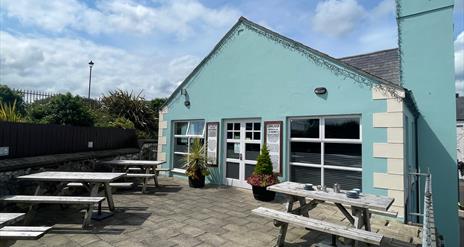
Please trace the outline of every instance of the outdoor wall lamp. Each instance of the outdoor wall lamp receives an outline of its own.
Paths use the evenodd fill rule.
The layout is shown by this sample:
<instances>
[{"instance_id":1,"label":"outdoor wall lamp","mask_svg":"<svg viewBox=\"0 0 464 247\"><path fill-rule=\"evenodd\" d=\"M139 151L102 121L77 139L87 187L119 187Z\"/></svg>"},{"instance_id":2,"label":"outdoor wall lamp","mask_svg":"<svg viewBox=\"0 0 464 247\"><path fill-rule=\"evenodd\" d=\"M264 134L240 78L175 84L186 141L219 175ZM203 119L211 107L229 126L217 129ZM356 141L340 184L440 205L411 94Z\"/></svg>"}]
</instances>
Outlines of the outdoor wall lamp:
<instances>
[{"instance_id":1,"label":"outdoor wall lamp","mask_svg":"<svg viewBox=\"0 0 464 247\"><path fill-rule=\"evenodd\" d=\"M314 93L317 95L322 95L327 93L327 89L324 87L318 87L314 89Z\"/></svg>"},{"instance_id":2,"label":"outdoor wall lamp","mask_svg":"<svg viewBox=\"0 0 464 247\"><path fill-rule=\"evenodd\" d=\"M181 89L181 95L184 95L185 97L184 105L187 107L191 106L190 105L190 103L187 91L186 89Z\"/></svg>"}]
</instances>

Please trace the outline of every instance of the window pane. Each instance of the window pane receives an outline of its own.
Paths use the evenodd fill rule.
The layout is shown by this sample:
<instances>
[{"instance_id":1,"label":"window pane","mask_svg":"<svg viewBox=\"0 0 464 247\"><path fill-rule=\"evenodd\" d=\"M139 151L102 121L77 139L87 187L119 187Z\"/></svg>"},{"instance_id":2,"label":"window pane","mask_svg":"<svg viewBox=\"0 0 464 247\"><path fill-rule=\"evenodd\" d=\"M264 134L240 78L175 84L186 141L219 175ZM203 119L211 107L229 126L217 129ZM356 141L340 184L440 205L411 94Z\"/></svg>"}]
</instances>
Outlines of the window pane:
<instances>
[{"instance_id":1,"label":"window pane","mask_svg":"<svg viewBox=\"0 0 464 247\"><path fill-rule=\"evenodd\" d=\"M250 176L251 176L255 168L255 165L249 164L245 164L245 179L246 179Z\"/></svg>"},{"instance_id":2,"label":"window pane","mask_svg":"<svg viewBox=\"0 0 464 247\"><path fill-rule=\"evenodd\" d=\"M184 157L187 157L184 155L178 154L174 154L174 158L173 163L174 168L186 169L184 167L184 162L186 161L183 161Z\"/></svg>"},{"instance_id":3,"label":"window pane","mask_svg":"<svg viewBox=\"0 0 464 247\"><path fill-rule=\"evenodd\" d=\"M321 144L319 143L294 142L291 142L291 162L297 162L315 164L321 164Z\"/></svg>"},{"instance_id":4,"label":"window pane","mask_svg":"<svg viewBox=\"0 0 464 247\"><path fill-rule=\"evenodd\" d=\"M326 143L324 150L325 154L324 155L324 165L338 166L362 168L362 149L361 144L340 144Z\"/></svg>"},{"instance_id":5,"label":"window pane","mask_svg":"<svg viewBox=\"0 0 464 247\"><path fill-rule=\"evenodd\" d=\"M227 139L232 139L233 132L227 132Z\"/></svg>"},{"instance_id":6,"label":"window pane","mask_svg":"<svg viewBox=\"0 0 464 247\"><path fill-rule=\"evenodd\" d=\"M238 131L234 132L234 139L240 139L240 133L241 132Z\"/></svg>"},{"instance_id":7,"label":"window pane","mask_svg":"<svg viewBox=\"0 0 464 247\"><path fill-rule=\"evenodd\" d=\"M237 163L227 162L226 165L226 177L228 178L239 179L239 164Z\"/></svg>"},{"instance_id":8,"label":"window pane","mask_svg":"<svg viewBox=\"0 0 464 247\"><path fill-rule=\"evenodd\" d=\"M246 132L246 140L251 140L253 135L253 133L251 132Z\"/></svg>"},{"instance_id":9,"label":"window pane","mask_svg":"<svg viewBox=\"0 0 464 247\"><path fill-rule=\"evenodd\" d=\"M252 130L253 128L253 123L246 123L246 130Z\"/></svg>"},{"instance_id":10,"label":"window pane","mask_svg":"<svg viewBox=\"0 0 464 247\"><path fill-rule=\"evenodd\" d=\"M233 130L233 124L232 123L228 123L227 126L227 130Z\"/></svg>"},{"instance_id":11,"label":"window pane","mask_svg":"<svg viewBox=\"0 0 464 247\"><path fill-rule=\"evenodd\" d=\"M345 190L350 190L354 188L357 188L362 189L362 172L352 171L337 170L325 168L324 171L324 182L326 186L332 188L335 183L336 183L340 184L341 188Z\"/></svg>"},{"instance_id":12,"label":"window pane","mask_svg":"<svg viewBox=\"0 0 464 247\"><path fill-rule=\"evenodd\" d=\"M240 123L234 123L234 130L240 130Z\"/></svg>"},{"instance_id":13,"label":"window pane","mask_svg":"<svg viewBox=\"0 0 464 247\"><path fill-rule=\"evenodd\" d=\"M291 168L291 181L295 182L304 183L312 183L313 185L317 185L321 184L321 169L319 168L305 167L292 165Z\"/></svg>"},{"instance_id":14,"label":"window pane","mask_svg":"<svg viewBox=\"0 0 464 247\"><path fill-rule=\"evenodd\" d=\"M260 144L252 144L246 143L245 146L245 159L248 160L256 160L260 152Z\"/></svg>"},{"instance_id":15,"label":"window pane","mask_svg":"<svg viewBox=\"0 0 464 247\"><path fill-rule=\"evenodd\" d=\"M227 143L226 148L227 146L227 152L226 157L228 158L239 159L239 152L236 153L235 151L239 151L240 150L235 150L235 146L240 144L238 143Z\"/></svg>"},{"instance_id":16,"label":"window pane","mask_svg":"<svg viewBox=\"0 0 464 247\"><path fill-rule=\"evenodd\" d=\"M197 120L195 121L191 121L190 124L188 131L188 135L203 135L204 123L206 123L202 120Z\"/></svg>"},{"instance_id":17,"label":"window pane","mask_svg":"<svg viewBox=\"0 0 464 247\"><path fill-rule=\"evenodd\" d=\"M188 124L187 122L176 122L175 125L175 135L186 135Z\"/></svg>"},{"instance_id":18,"label":"window pane","mask_svg":"<svg viewBox=\"0 0 464 247\"><path fill-rule=\"evenodd\" d=\"M173 138L175 139L174 144L174 152L182 152L187 153L188 151L188 138Z\"/></svg>"},{"instance_id":19,"label":"window pane","mask_svg":"<svg viewBox=\"0 0 464 247\"><path fill-rule=\"evenodd\" d=\"M254 138L252 139L256 140L260 140L260 132L254 132Z\"/></svg>"},{"instance_id":20,"label":"window pane","mask_svg":"<svg viewBox=\"0 0 464 247\"><path fill-rule=\"evenodd\" d=\"M291 137L294 138L319 138L319 119L302 119L300 120L292 120L291 123Z\"/></svg>"},{"instance_id":21,"label":"window pane","mask_svg":"<svg viewBox=\"0 0 464 247\"><path fill-rule=\"evenodd\" d=\"M360 118L326 118L325 121L325 138L329 138L350 139L360 139L360 128L359 124Z\"/></svg>"},{"instance_id":22,"label":"window pane","mask_svg":"<svg viewBox=\"0 0 464 247\"><path fill-rule=\"evenodd\" d=\"M259 123L254 123L254 130L257 131L255 130L260 130L261 123L257 122Z\"/></svg>"}]
</instances>

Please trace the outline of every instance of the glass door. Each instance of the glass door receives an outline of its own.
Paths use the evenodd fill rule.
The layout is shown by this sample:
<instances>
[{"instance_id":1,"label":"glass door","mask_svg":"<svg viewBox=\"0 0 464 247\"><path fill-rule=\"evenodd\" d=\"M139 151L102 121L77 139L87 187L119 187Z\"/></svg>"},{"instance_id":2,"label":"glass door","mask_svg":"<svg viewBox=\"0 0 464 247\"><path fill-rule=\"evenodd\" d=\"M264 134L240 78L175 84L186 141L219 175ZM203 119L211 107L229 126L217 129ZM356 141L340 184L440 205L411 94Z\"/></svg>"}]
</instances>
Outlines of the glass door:
<instances>
[{"instance_id":1,"label":"glass door","mask_svg":"<svg viewBox=\"0 0 464 247\"><path fill-rule=\"evenodd\" d=\"M251 186L246 183L246 178L251 175L256 164L256 160L261 148L261 123L257 120L237 120L235 121L227 121L225 131L225 142L226 150L224 166L224 170L225 184L245 188L251 188Z\"/></svg>"}]
</instances>

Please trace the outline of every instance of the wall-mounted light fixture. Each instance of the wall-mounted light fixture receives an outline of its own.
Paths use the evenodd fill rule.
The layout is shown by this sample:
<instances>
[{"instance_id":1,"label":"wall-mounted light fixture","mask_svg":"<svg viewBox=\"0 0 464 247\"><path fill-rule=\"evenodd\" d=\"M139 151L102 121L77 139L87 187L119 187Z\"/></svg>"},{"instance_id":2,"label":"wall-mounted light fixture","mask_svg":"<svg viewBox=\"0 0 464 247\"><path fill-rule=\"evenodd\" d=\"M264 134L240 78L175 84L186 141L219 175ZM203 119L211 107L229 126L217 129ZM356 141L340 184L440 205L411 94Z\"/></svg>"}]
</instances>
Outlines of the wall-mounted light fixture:
<instances>
[{"instance_id":1,"label":"wall-mounted light fixture","mask_svg":"<svg viewBox=\"0 0 464 247\"><path fill-rule=\"evenodd\" d=\"M324 87L319 87L314 89L314 93L317 95L322 95L327 93L327 89Z\"/></svg>"},{"instance_id":2,"label":"wall-mounted light fixture","mask_svg":"<svg viewBox=\"0 0 464 247\"><path fill-rule=\"evenodd\" d=\"M191 106L190 105L189 97L186 89L181 89L181 95L184 95L185 97L184 105L187 107Z\"/></svg>"},{"instance_id":3,"label":"wall-mounted light fixture","mask_svg":"<svg viewBox=\"0 0 464 247\"><path fill-rule=\"evenodd\" d=\"M181 95L182 95L186 96L187 94L187 90L185 89L181 89Z\"/></svg>"}]
</instances>

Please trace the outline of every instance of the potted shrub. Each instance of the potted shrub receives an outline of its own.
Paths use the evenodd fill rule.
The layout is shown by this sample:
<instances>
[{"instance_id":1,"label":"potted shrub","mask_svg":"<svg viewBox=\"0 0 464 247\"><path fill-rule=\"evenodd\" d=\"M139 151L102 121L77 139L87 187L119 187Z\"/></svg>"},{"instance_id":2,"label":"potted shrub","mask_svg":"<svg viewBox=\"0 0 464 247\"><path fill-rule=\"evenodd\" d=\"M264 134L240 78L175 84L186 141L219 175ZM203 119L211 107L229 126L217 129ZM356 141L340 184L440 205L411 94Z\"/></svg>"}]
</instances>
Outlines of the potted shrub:
<instances>
[{"instance_id":1,"label":"potted shrub","mask_svg":"<svg viewBox=\"0 0 464 247\"><path fill-rule=\"evenodd\" d=\"M186 174L189 180L189 186L195 188L201 188L205 186L205 176L209 176L209 171L207 167L207 160L204 145L202 145L199 138L195 138L191 147L190 153L185 157L183 161L185 162L184 168L186 169Z\"/></svg>"},{"instance_id":2,"label":"potted shrub","mask_svg":"<svg viewBox=\"0 0 464 247\"><path fill-rule=\"evenodd\" d=\"M252 175L247 178L247 182L252 186L254 198L261 201L270 201L274 200L275 196L275 192L267 190L267 187L275 184L279 183L277 175L273 173L273 168L271 160L269 155L269 151L266 145L263 145L260 153L257 159L257 163L254 171Z\"/></svg>"}]
</instances>

